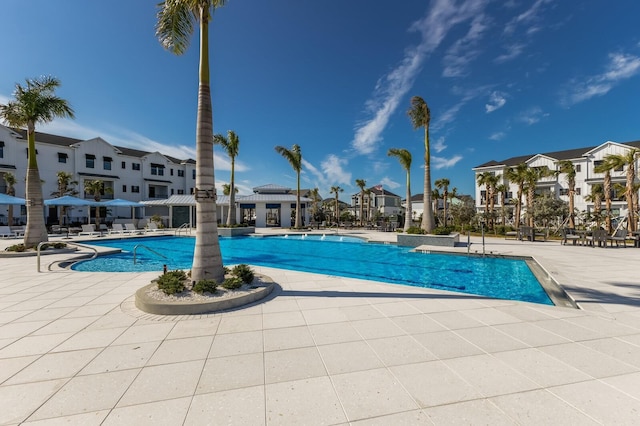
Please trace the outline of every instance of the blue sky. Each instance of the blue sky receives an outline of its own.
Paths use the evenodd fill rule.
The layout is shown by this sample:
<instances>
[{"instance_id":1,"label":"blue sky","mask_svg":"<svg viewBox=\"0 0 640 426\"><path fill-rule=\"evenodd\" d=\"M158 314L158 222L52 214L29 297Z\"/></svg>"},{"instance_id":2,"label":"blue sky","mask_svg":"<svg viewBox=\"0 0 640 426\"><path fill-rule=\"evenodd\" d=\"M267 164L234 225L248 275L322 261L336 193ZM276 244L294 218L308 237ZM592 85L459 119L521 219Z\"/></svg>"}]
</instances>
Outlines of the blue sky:
<instances>
[{"instance_id":1,"label":"blue sky","mask_svg":"<svg viewBox=\"0 0 640 426\"><path fill-rule=\"evenodd\" d=\"M431 108L432 181L445 177L462 193L473 193L473 167L492 159L599 144L608 140L621 142L640 139L640 32L637 25L640 1L564 0L404 0L395 4L380 0L355 0L333 3L292 0L231 0L215 14L211 31L212 85L215 133L234 129L241 139L235 178L242 194L249 194L252 187L270 183L295 187L295 173L273 146L300 144L304 161L302 187L318 187L325 197L334 184L344 188L342 200L359 191L354 180L364 178L369 186L380 185L404 197L406 177L397 160L386 155L388 148L406 148L413 154L412 193L423 192L423 130L414 131L406 114L411 96L421 95ZM195 36L188 52L179 58L162 49L155 36L156 0L85 1L2 0L4 42L0 68L0 104L11 97L15 83L41 75L54 75L63 82L58 94L68 100L76 111L76 120L58 120L37 130L86 139L99 136L115 145L162 152L181 158L195 158L195 123L197 90L198 40ZM218 185L229 181L229 161L219 150L215 162Z\"/></svg>"}]
</instances>

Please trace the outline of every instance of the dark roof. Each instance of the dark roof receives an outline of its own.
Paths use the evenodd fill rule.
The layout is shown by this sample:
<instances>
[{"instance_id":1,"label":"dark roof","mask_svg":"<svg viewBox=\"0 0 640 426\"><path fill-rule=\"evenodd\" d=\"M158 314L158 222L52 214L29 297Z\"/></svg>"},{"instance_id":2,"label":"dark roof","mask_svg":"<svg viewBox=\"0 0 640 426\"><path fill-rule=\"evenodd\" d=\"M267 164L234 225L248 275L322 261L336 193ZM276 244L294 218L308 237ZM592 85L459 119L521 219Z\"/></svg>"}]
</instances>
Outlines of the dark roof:
<instances>
[{"instance_id":1,"label":"dark roof","mask_svg":"<svg viewBox=\"0 0 640 426\"><path fill-rule=\"evenodd\" d=\"M35 132L37 142L67 147L84 141L85 140L39 132ZM122 155L130 156L139 158L152 153L152 152L114 145L115 148L121 151ZM195 163L195 160L191 159L183 160L163 154L163 155L172 162L177 164L188 163ZM27 133L26 129L10 128L15 132L19 134L21 138L26 141L27 137Z\"/></svg>"},{"instance_id":2,"label":"dark roof","mask_svg":"<svg viewBox=\"0 0 640 426\"><path fill-rule=\"evenodd\" d=\"M585 153L598 147L599 145L591 146L573 149L526 155L508 158L509 159L498 161L492 160L475 167L476 168L492 167L502 165L508 167L512 167L527 161L528 160L537 155L543 155L558 160L565 160L578 158L583 156ZM621 144L630 146L636 148L640 148L640 141L631 141L629 142L618 142Z\"/></svg>"},{"instance_id":3,"label":"dark roof","mask_svg":"<svg viewBox=\"0 0 640 426\"><path fill-rule=\"evenodd\" d=\"M376 195L381 195L399 197L398 195L391 192L378 185L373 187L369 188L370 192Z\"/></svg>"}]
</instances>

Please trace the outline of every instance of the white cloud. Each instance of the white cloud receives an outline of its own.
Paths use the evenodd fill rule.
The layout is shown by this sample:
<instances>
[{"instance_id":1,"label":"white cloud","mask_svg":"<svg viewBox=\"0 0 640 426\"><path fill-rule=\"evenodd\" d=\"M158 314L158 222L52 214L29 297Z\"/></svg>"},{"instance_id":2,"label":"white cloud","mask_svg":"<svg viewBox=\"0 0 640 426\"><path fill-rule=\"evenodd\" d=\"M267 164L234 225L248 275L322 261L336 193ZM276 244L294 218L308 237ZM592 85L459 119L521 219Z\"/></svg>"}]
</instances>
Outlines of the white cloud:
<instances>
[{"instance_id":1,"label":"white cloud","mask_svg":"<svg viewBox=\"0 0 640 426\"><path fill-rule=\"evenodd\" d=\"M526 123L527 125L531 125L536 123L540 121L541 119L549 116L549 114L542 111L542 109L538 107L532 107L527 110L520 113L516 120Z\"/></svg>"},{"instance_id":2,"label":"white cloud","mask_svg":"<svg viewBox=\"0 0 640 426\"><path fill-rule=\"evenodd\" d=\"M536 24L539 20L545 4L552 3L553 0L537 0L531 7L511 20L505 25L504 32L506 34L512 34L516 30L518 26L523 26L532 25L524 32L530 33L538 28Z\"/></svg>"},{"instance_id":3,"label":"white cloud","mask_svg":"<svg viewBox=\"0 0 640 426\"><path fill-rule=\"evenodd\" d=\"M372 165L374 173L376 174L380 174L387 170L389 166L389 163L385 161L373 161Z\"/></svg>"},{"instance_id":4,"label":"white cloud","mask_svg":"<svg viewBox=\"0 0 640 426\"><path fill-rule=\"evenodd\" d=\"M462 38L456 41L448 50L443 61L445 65L442 75L445 77L457 77L465 75L467 71L468 64L479 56L481 52L476 46L488 28L488 20L485 14L480 14L474 18L466 35Z\"/></svg>"},{"instance_id":5,"label":"white cloud","mask_svg":"<svg viewBox=\"0 0 640 426\"><path fill-rule=\"evenodd\" d=\"M380 182L385 188L387 188L392 189L390 190L396 189L403 185L399 183L394 181L388 177L385 176Z\"/></svg>"},{"instance_id":6,"label":"white cloud","mask_svg":"<svg viewBox=\"0 0 640 426\"><path fill-rule=\"evenodd\" d=\"M400 101L413 85L415 78L421 67L426 57L438 47L451 28L460 23L478 16L489 0L470 0L459 2L448 0L435 0L424 18L413 23L409 30L421 33L421 42L416 46L406 49L404 57L398 66L377 82L372 98L365 103L368 111L372 117L356 126L354 138L351 143L352 148L359 154L370 154L375 150L382 139L381 135L388 123L390 117L396 110Z\"/></svg>"},{"instance_id":7,"label":"white cloud","mask_svg":"<svg viewBox=\"0 0 640 426\"><path fill-rule=\"evenodd\" d=\"M609 56L609 61L603 73L588 77L582 80L571 80L561 99L561 104L565 106L570 106L589 99L596 96L601 96L607 93L614 87L622 81L630 78L640 73L640 57L634 55L622 53L611 53Z\"/></svg>"},{"instance_id":8,"label":"white cloud","mask_svg":"<svg viewBox=\"0 0 640 426\"><path fill-rule=\"evenodd\" d=\"M494 61L497 63L503 63L511 60L521 55L524 50L525 45L521 43L515 43L505 47L507 51L506 53L496 57Z\"/></svg>"},{"instance_id":9,"label":"white cloud","mask_svg":"<svg viewBox=\"0 0 640 426\"><path fill-rule=\"evenodd\" d=\"M495 91L490 94L489 102L485 105L486 113L490 113L502 107L506 104L506 99L504 93L497 91Z\"/></svg>"},{"instance_id":10,"label":"white cloud","mask_svg":"<svg viewBox=\"0 0 640 426\"><path fill-rule=\"evenodd\" d=\"M445 168L450 168L456 165L463 157L459 155L455 155L451 158L437 157L435 156L431 157L431 164L433 168L437 170Z\"/></svg>"},{"instance_id":11,"label":"white cloud","mask_svg":"<svg viewBox=\"0 0 640 426\"><path fill-rule=\"evenodd\" d=\"M351 184L351 173L344 170L344 168L349 162L345 159L340 158L333 154L329 154L321 163L321 168L327 180L331 185L335 183L349 185Z\"/></svg>"},{"instance_id":12,"label":"white cloud","mask_svg":"<svg viewBox=\"0 0 640 426\"><path fill-rule=\"evenodd\" d=\"M439 153L447 148L447 145L445 145L445 138L443 137L439 137L431 147L435 150L436 153Z\"/></svg>"},{"instance_id":13,"label":"white cloud","mask_svg":"<svg viewBox=\"0 0 640 426\"><path fill-rule=\"evenodd\" d=\"M498 141L504 139L504 138L506 135L506 133L502 132L496 132L492 134L489 137L490 140Z\"/></svg>"},{"instance_id":14,"label":"white cloud","mask_svg":"<svg viewBox=\"0 0 640 426\"><path fill-rule=\"evenodd\" d=\"M440 130L447 124L454 121L461 108L469 102L487 91L489 87L487 86L481 86L465 91L455 87L453 88L454 94L460 94L462 97L460 101L442 113L438 115L432 125L432 130ZM432 116L433 118L433 111Z\"/></svg>"}]
</instances>

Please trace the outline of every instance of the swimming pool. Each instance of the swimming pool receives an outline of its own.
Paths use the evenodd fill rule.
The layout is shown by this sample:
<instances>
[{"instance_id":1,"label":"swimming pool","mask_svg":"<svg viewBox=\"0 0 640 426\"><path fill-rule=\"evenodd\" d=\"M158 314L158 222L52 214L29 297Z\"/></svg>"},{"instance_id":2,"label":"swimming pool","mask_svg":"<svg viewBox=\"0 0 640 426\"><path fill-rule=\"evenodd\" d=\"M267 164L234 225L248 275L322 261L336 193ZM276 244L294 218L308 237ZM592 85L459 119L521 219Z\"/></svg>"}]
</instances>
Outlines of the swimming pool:
<instances>
[{"instance_id":1,"label":"swimming pool","mask_svg":"<svg viewBox=\"0 0 640 426\"><path fill-rule=\"evenodd\" d=\"M358 238L313 235L219 238L224 265L244 263L254 265L379 281L384 282L468 293L504 299L525 301L553 305L524 260L431 253L427 254L411 252L411 248L387 244L368 243ZM92 245L120 248L122 252L114 255L100 256L93 260L79 262L73 266L73 270L84 271L138 272L149 271L161 271L165 263L169 270L191 268L195 238L191 237L155 237L92 241ZM133 262L133 251L137 244L136 263Z\"/></svg>"}]
</instances>

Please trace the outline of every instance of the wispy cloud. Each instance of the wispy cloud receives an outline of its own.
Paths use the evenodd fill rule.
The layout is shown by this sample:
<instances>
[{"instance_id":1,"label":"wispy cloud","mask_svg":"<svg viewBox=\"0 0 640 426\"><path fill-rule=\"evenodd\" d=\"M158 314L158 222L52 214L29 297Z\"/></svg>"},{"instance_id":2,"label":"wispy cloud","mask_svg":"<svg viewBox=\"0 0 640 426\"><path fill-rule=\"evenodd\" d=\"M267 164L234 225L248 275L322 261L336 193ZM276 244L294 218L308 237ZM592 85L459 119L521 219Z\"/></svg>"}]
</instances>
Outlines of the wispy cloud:
<instances>
[{"instance_id":1,"label":"wispy cloud","mask_svg":"<svg viewBox=\"0 0 640 426\"><path fill-rule=\"evenodd\" d=\"M349 185L351 184L351 173L344 170L348 163L347 159L340 158L333 154L329 154L321 163L321 168L328 182Z\"/></svg>"},{"instance_id":2,"label":"wispy cloud","mask_svg":"<svg viewBox=\"0 0 640 426\"><path fill-rule=\"evenodd\" d=\"M567 107L589 99L596 96L601 96L607 93L614 87L622 81L630 78L640 73L640 57L638 56L625 53L611 53L605 70L600 74L584 78L580 80L576 79L571 80L561 97L561 104Z\"/></svg>"},{"instance_id":3,"label":"wispy cloud","mask_svg":"<svg viewBox=\"0 0 640 426\"><path fill-rule=\"evenodd\" d=\"M478 47L478 44L489 27L489 20L484 14L480 14L473 19L470 27L466 35L462 38L456 41L448 50L444 58L444 67L442 75L445 77L457 77L465 75L467 72L468 64L480 55L481 51Z\"/></svg>"},{"instance_id":4,"label":"wispy cloud","mask_svg":"<svg viewBox=\"0 0 640 426\"><path fill-rule=\"evenodd\" d=\"M380 180L380 184L382 184L385 188L392 189L396 189L403 185L399 183L394 181L390 178L388 177L384 177L384 178Z\"/></svg>"},{"instance_id":5,"label":"wispy cloud","mask_svg":"<svg viewBox=\"0 0 640 426\"><path fill-rule=\"evenodd\" d=\"M413 85L416 76L420 70L425 58L437 48L450 30L456 25L479 15L489 0L469 0L465 1L435 0L424 17L413 23L409 30L421 33L421 40L418 45L406 49L404 57L398 66L378 81L372 97L366 104L368 114L372 117L357 125L351 146L359 154L371 154L382 139L381 135L389 121L390 117L396 110L400 101Z\"/></svg>"},{"instance_id":6,"label":"wispy cloud","mask_svg":"<svg viewBox=\"0 0 640 426\"><path fill-rule=\"evenodd\" d=\"M504 139L504 138L506 135L506 133L504 132L496 132L492 134L489 137L490 140L498 141Z\"/></svg>"},{"instance_id":7,"label":"wispy cloud","mask_svg":"<svg viewBox=\"0 0 640 426\"><path fill-rule=\"evenodd\" d=\"M504 34L512 34L518 27L523 26L527 27L524 31L528 33L535 32L538 28L537 24L540 19L540 16L544 9L544 5L554 2L552 0L536 0L530 8L515 17L506 24L504 30Z\"/></svg>"},{"instance_id":8,"label":"wispy cloud","mask_svg":"<svg viewBox=\"0 0 640 426\"><path fill-rule=\"evenodd\" d=\"M445 168L450 168L456 165L463 157L460 155L455 155L451 158L439 157L433 156L431 159L432 163L432 167L437 170Z\"/></svg>"},{"instance_id":9,"label":"wispy cloud","mask_svg":"<svg viewBox=\"0 0 640 426\"><path fill-rule=\"evenodd\" d=\"M536 123L540 121L541 119L549 116L549 113L545 113L540 107L531 107L518 115L517 120L521 122L528 124L526 125L531 125Z\"/></svg>"},{"instance_id":10,"label":"wispy cloud","mask_svg":"<svg viewBox=\"0 0 640 426\"><path fill-rule=\"evenodd\" d=\"M521 34L519 42L513 42L505 46L506 52L496 57L494 61L499 64L510 61L520 56L524 51L529 42L529 38L540 31L545 26L550 26L549 22L543 22L543 14L545 10L545 6L554 2L556 0L536 0L529 8L513 18L505 25L503 33L509 37L515 37L516 33ZM517 6L513 3L504 6L512 10Z\"/></svg>"},{"instance_id":11,"label":"wispy cloud","mask_svg":"<svg viewBox=\"0 0 640 426\"><path fill-rule=\"evenodd\" d=\"M495 91L490 94L489 100L487 104L485 104L486 113L490 113L494 111L503 107L506 103L506 98L504 93L497 91Z\"/></svg>"},{"instance_id":12,"label":"wispy cloud","mask_svg":"<svg viewBox=\"0 0 640 426\"><path fill-rule=\"evenodd\" d=\"M503 63L514 59L521 55L524 50L525 45L521 43L515 43L505 47L507 53L497 56L494 61L497 63Z\"/></svg>"},{"instance_id":13,"label":"wispy cloud","mask_svg":"<svg viewBox=\"0 0 640 426\"><path fill-rule=\"evenodd\" d=\"M464 105L481 95L486 93L490 86L481 86L465 91L454 87L454 92L461 96L461 100L443 112L437 115L431 127L435 132L441 129L446 125L454 121L458 113Z\"/></svg>"},{"instance_id":14,"label":"wispy cloud","mask_svg":"<svg viewBox=\"0 0 640 426\"><path fill-rule=\"evenodd\" d=\"M443 142L445 142L445 138L443 137L439 137L431 147L435 150L436 153L439 153L447 148L447 145Z\"/></svg>"},{"instance_id":15,"label":"wispy cloud","mask_svg":"<svg viewBox=\"0 0 640 426\"><path fill-rule=\"evenodd\" d=\"M183 145L170 145L159 142L133 131L122 128L110 126L108 130L85 126L76 121L65 119L61 119L38 126L36 130L47 133L85 140L91 139L99 137L112 145L126 147L151 152L156 152L180 159L195 159L196 152L194 147ZM214 159L216 170L231 171L231 164L229 159L225 154L214 152ZM240 161L236 161L235 168L235 172L243 172L249 170L248 166Z\"/></svg>"}]
</instances>

